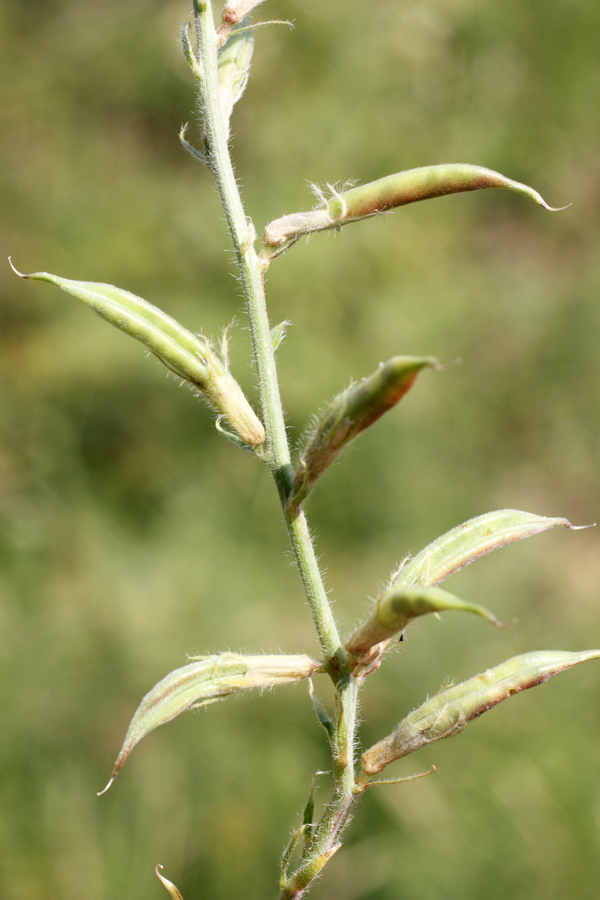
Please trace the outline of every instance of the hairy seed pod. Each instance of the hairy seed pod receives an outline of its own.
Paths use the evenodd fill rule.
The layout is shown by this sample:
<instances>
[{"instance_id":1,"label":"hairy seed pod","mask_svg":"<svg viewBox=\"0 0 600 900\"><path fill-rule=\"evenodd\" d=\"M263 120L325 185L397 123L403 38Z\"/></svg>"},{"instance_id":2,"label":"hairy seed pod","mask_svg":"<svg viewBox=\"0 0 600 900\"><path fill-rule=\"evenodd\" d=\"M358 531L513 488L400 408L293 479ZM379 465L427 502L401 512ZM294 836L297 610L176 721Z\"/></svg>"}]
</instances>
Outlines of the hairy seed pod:
<instances>
[{"instance_id":1,"label":"hairy seed pod","mask_svg":"<svg viewBox=\"0 0 600 900\"><path fill-rule=\"evenodd\" d=\"M474 191L489 188L502 188L529 196L545 209L553 210L536 191L524 184L511 180L492 170L467 164L444 164L407 170L339 193L332 190L332 199L325 200L316 208L310 211L286 215L268 224L263 235L266 246L281 247L305 234L340 227L345 224L374 216L404 205L449 194Z\"/></svg>"},{"instance_id":2,"label":"hairy seed pod","mask_svg":"<svg viewBox=\"0 0 600 900\"><path fill-rule=\"evenodd\" d=\"M419 357L397 356L382 364L372 375L349 387L334 399L309 437L302 453L289 502L290 507L296 507L305 499L320 476L331 464L344 447L362 431L373 423L396 404L412 387L419 372L426 367L439 368L438 361L431 357Z\"/></svg>"},{"instance_id":3,"label":"hairy seed pod","mask_svg":"<svg viewBox=\"0 0 600 900\"><path fill-rule=\"evenodd\" d=\"M388 588L379 600L373 616L353 633L346 643L346 649L360 661L365 656L372 662L374 650L377 656L392 637L400 633L415 619L428 614L454 610L473 613L482 617L497 627L501 627L499 622L492 613L483 607L467 602L440 588Z\"/></svg>"},{"instance_id":4,"label":"hairy seed pod","mask_svg":"<svg viewBox=\"0 0 600 900\"><path fill-rule=\"evenodd\" d=\"M468 520L435 540L413 558L406 560L392 576L389 587L406 588L414 586L425 587L434 586L480 557L514 542L556 527L573 528L566 518L550 518L512 509L504 509L491 512Z\"/></svg>"},{"instance_id":5,"label":"hairy seed pod","mask_svg":"<svg viewBox=\"0 0 600 900\"><path fill-rule=\"evenodd\" d=\"M363 781L378 773L391 762L407 755L432 742L450 737L462 731L468 723L507 698L521 691L543 683L553 676L584 661L600 658L600 649L581 652L553 651L536 651L515 657L496 667L465 682L441 691L404 719L393 733L366 751L362 758Z\"/></svg>"},{"instance_id":6,"label":"hairy seed pod","mask_svg":"<svg viewBox=\"0 0 600 900\"><path fill-rule=\"evenodd\" d=\"M136 295L108 284L75 281L42 272L22 276L13 266L14 271L24 278L49 282L85 302L98 314L121 330L140 341L171 371L200 390L213 408L228 421L245 444L255 447L264 442L265 434L263 426L237 383L206 338L193 334L164 312Z\"/></svg>"},{"instance_id":7,"label":"hairy seed pod","mask_svg":"<svg viewBox=\"0 0 600 900\"><path fill-rule=\"evenodd\" d=\"M224 653L218 656L201 657L187 665L171 672L156 685L142 700L131 722L115 764L108 784L102 793L108 789L134 747L144 737L157 727L171 720L183 712L213 703L232 694L251 689L261 689L294 682L308 678L320 668L320 664L306 655L271 655L247 656L231 653Z\"/></svg>"}]
</instances>

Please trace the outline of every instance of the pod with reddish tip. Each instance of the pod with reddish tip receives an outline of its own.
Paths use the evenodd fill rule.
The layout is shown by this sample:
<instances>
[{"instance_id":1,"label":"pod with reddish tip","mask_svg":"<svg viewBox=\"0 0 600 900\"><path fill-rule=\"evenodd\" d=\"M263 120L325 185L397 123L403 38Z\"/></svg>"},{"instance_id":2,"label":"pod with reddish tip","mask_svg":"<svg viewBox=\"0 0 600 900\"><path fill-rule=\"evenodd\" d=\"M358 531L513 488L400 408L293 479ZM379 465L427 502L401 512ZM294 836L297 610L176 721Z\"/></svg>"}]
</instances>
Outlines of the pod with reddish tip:
<instances>
[{"instance_id":1,"label":"pod with reddish tip","mask_svg":"<svg viewBox=\"0 0 600 900\"><path fill-rule=\"evenodd\" d=\"M163 866L157 865L155 868L155 872L157 876L161 882L167 890L172 900L183 900L182 895L174 884L169 880L162 875L159 871Z\"/></svg>"},{"instance_id":2,"label":"pod with reddish tip","mask_svg":"<svg viewBox=\"0 0 600 900\"><path fill-rule=\"evenodd\" d=\"M140 740L157 727L171 720L186 710L197 708L224 698L230 694L256 688L260 689L293 682L308 678L320 668L320 664L306 655L280 655L246 656L230 653L225 653L218 656L203 657L170 673L155 686L142 700L131 722L108 783L102 794L108 789L132 750Z\"/></svg>"},{"instance_id":3,"label":"pod with reddish tip","mask_svg":"<svg viewBox=\"0 0 600 900\"><path fill-rule=\"evenodd\" d=\"M346 643L346 649L360 661L364 657L372 659L374 651L378 655L391 638L401 632L415 619L427 614L453 610L473 613L482 617L497 627L501 627L500 623L490 611L481 606L467 602L452 594L439 588L389 588L379 600L373 616L353 633Z\"/></svg>"},{"instance_id":4,"label":"pod with reddish tip","mask_svg":"<svg viewBox=\"0 0 600 900\"><path fill-rule=\"evenodd\" d=\"M371 425L387 411L397 404L413 385L419 372L426 367L439 368L438 361L431 357L396 356L381 365L372 375L349 387L334 399L307 440L298 465L289 502L291 508L297 507L309 494L317 480L331 464L344 447L362 431Z\"/></svg>"},{"instance_id":5,"label":"pod with reddish tip","mask_svg":"<svg viewBox=\"0 0 600 900\"><path fill-rule=\"evenodd\" d=\"M283 216L267 225L264 235L264 243L277 249L296 240L302 235L338 227L351 222L374 216L404 205L449 194L492 188L500 188L524 194L546 209L553 210L535 190L524 184L512 180L490 169L467 164L442 164L411 169L338 193L333 191L331 199L322 202L315 210Z\"/></svg>"},{"instance_id":6,"label":"pod with reddish tip","mask_svg":"<svg viewBox=\"0 0 600 900\"><path fill-rule=\"evenodd\" d=\"M24 278L49 282L86 303L99 315L121 330L143 343L166 367L201 391L211 406L228 421L245 444L255 447L264 442L265 434L263 426L237 383L205 337L193 334L166 313L134 294L108 284L74 281L43 272L21 275L13 266L14 271Z\"/></svg>"},{"instance_id":7,"label":"pod with reddish tip","mask_svg":"<svg viewBox=\"0 0 600 900\"><path fill-rule=\"evenodd\" d=\"M462 731L468 723L507 698L521 691L543 683L553 676L582 662L600 658L600 649L580 652L554 651L536 651L515 657L496 667L463 683L443 690L407 716L393 733L366 751L362 757L362 777L358 779L360 783L378 773L391 762L407 755L432 742L450 737Z\"/></svg>"}]
</instances>

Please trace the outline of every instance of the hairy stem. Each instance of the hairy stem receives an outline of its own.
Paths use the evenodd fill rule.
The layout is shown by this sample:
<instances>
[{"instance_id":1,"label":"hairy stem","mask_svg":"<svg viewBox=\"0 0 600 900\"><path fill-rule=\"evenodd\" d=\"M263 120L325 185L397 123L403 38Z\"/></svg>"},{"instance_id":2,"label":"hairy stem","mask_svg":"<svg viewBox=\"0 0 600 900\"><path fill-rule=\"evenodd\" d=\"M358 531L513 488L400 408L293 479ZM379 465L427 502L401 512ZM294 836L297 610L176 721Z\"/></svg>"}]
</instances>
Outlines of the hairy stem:
<instances>
[{"instance_id":1,"label":"hairy stem","mask_svg":"<svg viewBox=\"0 0 600 900\"><path fill-rule=\"evenodd\" d=\"M217 62L218 42L209 0L196 0L194 10L198 50L198 78L201 109L205 121L208 162L216 180L236 254L249 318L266 434L266 455L274 477L282 504L285 508L292 484L292 468L264 294L262 271L254 247L255 231L244 210L230 156L220 107ZM323 584L304 514L295 515L286 515L286 522L322 649L328 663L338 667L344 663L345 655Z\"/></svg>"},{"instance_id":2,"label":"hairy stem","mask_svg":"<svg viewBox=\"0 0 600 900\"><path fill-rule=\"evenodd\" d=\"M332 794L307 852L303 854L295 871L282 885L278 900L297 900L339 847L342 832L348 822L358 795L355 782L354 747L358 683L351 674L345 674L337 684L339 704L335 722L333 765L333 781Z\"/></svg>"},{"instance_id":3,"label":"hairy stem","mask_svg":"<svg viewBox=\"0 0 600 900\"><path fill-rule=\"evenodd\" d=\"M205 125L208 163L214 175L237 257L250 325L266 434L266 457L272 471L284 511L286 523L328 672L336 685L338 704L334 720L333 786L330 801L318 826L307 858L302 858L296 872L282 889L284 897L299 896L335 850L337 837L347 818L354 796L354 745L357 683L347 670L347 659L324 587L308 526L303 511L286 509L292 486L292 468L264 294L263 271L254 248L255 230L245 213L230 157L219 100L217 61L218 45L210 0L195 0L194 11L197 45L197 66L193 67L198 79L200 103Z\"/></svg>"}]
</instances>

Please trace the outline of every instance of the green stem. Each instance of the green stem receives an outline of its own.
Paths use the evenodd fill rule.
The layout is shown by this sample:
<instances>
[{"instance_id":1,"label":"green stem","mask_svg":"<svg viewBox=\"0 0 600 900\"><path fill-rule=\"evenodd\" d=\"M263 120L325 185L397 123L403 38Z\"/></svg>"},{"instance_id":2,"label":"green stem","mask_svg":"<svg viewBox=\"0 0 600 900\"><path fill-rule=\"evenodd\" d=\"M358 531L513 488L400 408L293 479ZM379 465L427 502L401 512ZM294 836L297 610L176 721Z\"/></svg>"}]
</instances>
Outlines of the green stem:
<instances>
[{"instance_id":1,"label":"green stem","mask_svg":"<svg viewBox=\"0 0 600 900\"><path fill-rule=\"evenodd\" d=\"M265 300L262 270L254 247L255 231L244 210L232 165L220 107L217 62L218 44L210 0L195 0L194 11L198 48L197 71L201 108L204 118L209 165L214 175L235 250L248 313L257 369L262 409L266 434L266 456L274 477L284 509L292 487L292 468ZM329 665L338 668L343 665L345 654L327 597L304 515L286 515L286 522L322 650Z\"/></svg>"},{"instance_id":2,"label":"green stem","mask_svg":"<svg viewBox=\"0 0 600 900\"><path fill-rule=\"evenodd\" d=\"M306 889L339 847L341 835L349 820L359 793L356 789L354 758L354 740L356 728L356 718L358 683L351 674L346 674L339 681L337 686L340 708L336 717L334 741L333 780L332 794L317 828L308 852L303 855L295 872L282 886L278 900L298 900Z\"/></svg>"},{"instance_id":3,"label":"green stem","mask_svg":"<svg viewBox=\"0 0 600 900\"><path fill-rule=\"evenodd\" d=\"M263 270L254 248L255 230L245 213L232 165L220 107L217 62L218 45L210 0L195 0L194 9L197 44L197 59L194 69L198 79L201 108L204 117L208 163L214 175L237 257L250 325L266 434L266 458L272 470L284 512L286 523L328 672L336 685L339 707L335 715L333 784L331 799L318 826L307 859L303 858L291 879L283 888L282 897L298 897L334 852L337 838L347 819L355 794L354 738L356 725L356 701L357 683L348 671L347 654L343 647L325 590L305 516L301 509L289 510L286 505L292 488L292 468L264 293Z\"/></svg>"}]
</instances>

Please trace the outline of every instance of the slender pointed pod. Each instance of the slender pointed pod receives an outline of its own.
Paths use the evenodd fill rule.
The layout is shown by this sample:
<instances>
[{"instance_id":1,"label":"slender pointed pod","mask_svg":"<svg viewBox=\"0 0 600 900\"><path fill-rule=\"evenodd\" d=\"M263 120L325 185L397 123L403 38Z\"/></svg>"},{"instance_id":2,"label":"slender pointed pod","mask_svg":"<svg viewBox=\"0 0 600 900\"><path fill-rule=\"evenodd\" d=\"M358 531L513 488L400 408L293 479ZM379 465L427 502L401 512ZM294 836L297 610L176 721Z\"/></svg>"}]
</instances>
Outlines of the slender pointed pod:
<instances>
[{"instance_id":1,"label":"slender pointed pod","mask_svg":"<svg viewBox=\"0 0 600 900\"><path fill-rule=\"evenodd\" d=\"M341 226L351 222L374 216L404 205L449 194L492 188L500 188L524 194L546 209L553 211L537 191L526 185L512 180L490 169L467 164L444 164L416 168L385 177L370 183L339 192L332 189L330 200L323 197L320 204L314 210L282 216L267 225L264 233L265 253L269 256L269 248L280 248L304 235Z\"/></svg>"},{"instance_id":2,"label":"slender pointed pod","mask_svg":"<svg viewBox=\"0 0 600 900\"><path fill-rule=\"evenodd\" d=\"M308 678L320 669L320 664L306 655L280 655L246 656L230 653L225 653L218 656L203 657L170 673L155 686L142 700L131 722L108 783L101 794L108 789L134 747L144 737L157 727L173 719L184 711L207 705L231 694L257 688L261 689L294 682Z\"/></svg>"},{"instance_id":3,"label":"slender pointed pod","mask_svg":"<svg viewBox=\"0 0 600 900\"><path fill-rule=\"evenodd\" d=\"M157 876L165 887L173 900L183 900L182 895L173 883L163 876L158 870L164 868L160 865L155 866L155 872Z\"/></svg>"},{"instance_id":4,"label":"slender pointed pod","mask_svg":"<svg viewBox=\"0 0 600 900\"><path fill-rule=\"evenodd\" d=\"M424 615L451 610L469 612L480 616L498 628L502 625L490 611L481 606L467 602L440 588L392 588L387 589L378 601L373 616L350 636L345 647L357 660L362 666L367 662L371 668L392 637L404 631L407 625L415 619Z\"/></svg>"},{"instance_id":5,"label":"slender pointed pod","mask_svg":"<svg viewBox=\"0 0 600 900\"><path fill-rule=\"evenodd\" d=\"M121 330L143 343L166 367L201 391L211 406L226 419L246 444L256 448L265 440L264 428L238 384L206 338L194 334L164 312L136 295L108 284L74 281L43 272L22 275L13 266L13 270L23 278L49 282L86 303L99 315Z\"/></svg>"},{"instance_id":6,"label":"slender pointed pod","mask_svg":"<svg viewBox=\"0 0 600 900\"><path fill-rule=\"evenodd\" d=\"M438 584L450 575L482 556L508 544L558 526L572 528L571 523L566 518L551 518L511 509L505 509L492 512L470 519L435 540L413 558L407 560L392 575L389 586L407 588L412 586L429 587Z\"/></svg>"},{"instance_id":7,"label":"slender pointed pod","mask_svg":"<svg viewBox=\"0 0 600 900\"><path fill-rule=\"evenodd\" d=\"M366 751L362 757L362 774L358 780L359 786L390 763L411 753L432 742L450 737L462 731L468 723L507 698L521 691L543 683L553 676L585 661L600 658L600 649L580 652L556 651L536 651L515 657L492 669L465 682L441 691L407 716L393 733Z\"/></svg>"},{"instance_id":8,"label":"slender pointed pod","mask_svg":"<svg viewBox=\"0 0 600 900\"><path fill-rule=\"evenodd\" d=\"M343 448L362 431L371 425L387 411L395 406L411 388L421 370L426 367L439 368L438 361L431 357L396 356L379 366L373 374L343 391L333 400L308 438L300 459L288 505L294 509L307 497L317 480L336 458Z\"/></svg>"}]
</instances>

